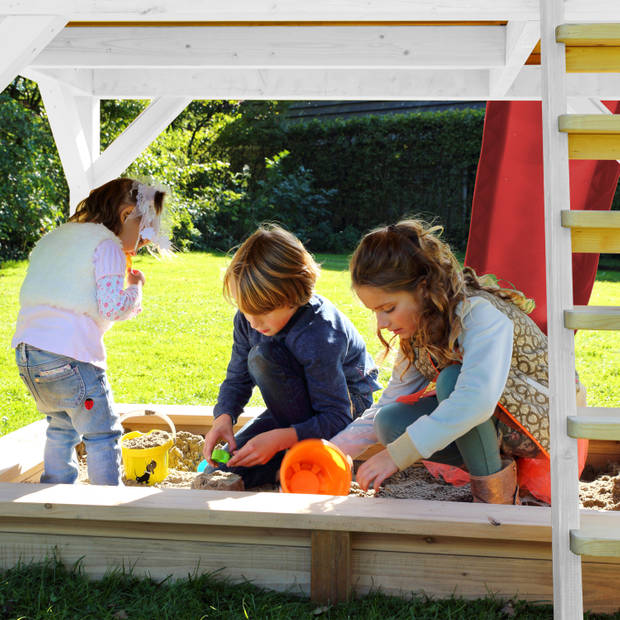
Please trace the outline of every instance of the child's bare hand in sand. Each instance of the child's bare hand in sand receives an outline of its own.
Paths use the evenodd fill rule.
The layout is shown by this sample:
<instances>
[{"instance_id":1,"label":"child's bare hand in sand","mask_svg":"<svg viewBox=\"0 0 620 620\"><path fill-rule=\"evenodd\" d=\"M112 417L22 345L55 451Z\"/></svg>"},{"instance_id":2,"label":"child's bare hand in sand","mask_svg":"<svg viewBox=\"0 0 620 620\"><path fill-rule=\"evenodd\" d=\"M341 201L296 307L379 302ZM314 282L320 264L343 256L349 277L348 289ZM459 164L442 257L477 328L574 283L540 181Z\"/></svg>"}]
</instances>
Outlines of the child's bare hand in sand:
<instances>
[{"instance_id":1,"label":"child's bare hand in sand","mask_svg":"<svg viewBox=\"0 0 620 620\"><path fill-rule=\"evenodd\" d=\"M240 466L249 467L265 463L271 459L277 452L287 449L292 445L297 442L297 434L294 428L284 428L282 429L276 429L261 433L252 438L241 448L234 453L234 455L227 464L230 467Z\"/></svg>"},{"instance_id":2,"label":"child's bare hand in sand","mask_svg":"<svg viewBox=\"0 0 620 620\"><path fill-rule=\"evenodd\" d=\"M365 492L372 485L375 491L378 492L380 486L383 481L398 471L398 467L395 463L387 450L383 450L373 456L361 465L356 475L356 481Z\"/></svg>"},{"instance_id":3,"label":"child's bare hand in sand","mask_svg":"<svg viewBox=\"0 0 620 620\"><path fill-rule=\"evenodd\" d=\"M225 442L228 446L228 450L232 451L236 449L236 442L234 436L232 418L230 414L220 414L214 421L212 428L205 436L205 440L203 448L203 455L208 462L213 467L217 467L217 463L212 460L212 452L218 443Z\"/></svg>"}]
</instances>

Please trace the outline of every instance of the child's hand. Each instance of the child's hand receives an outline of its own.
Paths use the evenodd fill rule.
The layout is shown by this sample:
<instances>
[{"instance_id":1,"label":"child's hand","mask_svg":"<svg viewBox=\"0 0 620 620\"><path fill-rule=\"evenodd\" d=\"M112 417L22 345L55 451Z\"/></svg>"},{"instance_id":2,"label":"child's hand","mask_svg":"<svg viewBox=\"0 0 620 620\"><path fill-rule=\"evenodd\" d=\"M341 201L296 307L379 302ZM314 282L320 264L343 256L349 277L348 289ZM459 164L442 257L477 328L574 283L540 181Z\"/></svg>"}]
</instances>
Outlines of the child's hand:
<instances>
[{"instance_id":1,"label":"child's hand","mask_svg":"<svg viewBox=\"0 0 620 620\"><path fill-rule=\"evenodd\" d=\"M135 269L131 269L127 274L127 281L129 285L145 284L145 277L143 273L139 270Z\"/></svg>"},{"instance_id":2,"label":"child's hand","mask_svg":"<svg viewBox=\"0 0 620 620\"><path fill-rule=\"evenodd\" d=\"M376 493L379 489L379 487L383 481L398 471L398 468L392 459L388 451L385 449L373 456L361 465L356 475L356 481L364 491L367 491L371 483Z\"/></svg>"},{"instance_id":3,"label":"child's hand","mask_svg":"<svg viewBox=\"0 0 620 620\"><path fill-rule=\"evenodd\" d=\"M297 442L297 434L294 428L286 428L282 429L276 429L258 434L247 442L244 446L234 453L233 457L228 461L227 466L232 467L238 466L249 467L266 463L278 452L286 449Z\"/></svg>"},{"instance_id":4,"label":"child's hand","mask_svg":"<svg viewBox=\"0 0 620 620\"><path fill-rule=\"evenodd\" d=\"M211 457L214 447L222 441L228 443L228 448L231 452L236 449L236 444L233 431L232 417L228 414L222 414L215 419L212 428L205 436L205 440L203 448L203 455L209 464L213 467L217 467L218 464L213 461Z\"/></svg>"}]
</instances>

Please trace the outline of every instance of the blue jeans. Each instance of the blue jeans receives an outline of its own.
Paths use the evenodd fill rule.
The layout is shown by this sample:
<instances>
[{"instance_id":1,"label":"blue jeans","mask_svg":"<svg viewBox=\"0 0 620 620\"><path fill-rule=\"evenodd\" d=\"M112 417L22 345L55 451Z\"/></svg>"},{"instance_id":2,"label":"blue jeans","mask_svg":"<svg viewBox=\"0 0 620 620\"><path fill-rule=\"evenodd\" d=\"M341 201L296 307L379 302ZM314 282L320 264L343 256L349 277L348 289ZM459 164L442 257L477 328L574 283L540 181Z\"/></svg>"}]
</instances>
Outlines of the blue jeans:
<instances>
[{"instance_id":1,"label":"blue jeans","mask_svg":"<svg viewBox=\"0 0 620 620\"><path fill-rule=\"evenodd\" d=\"M122 427L112 407L113 399L104 369L22 343L16 349L16 360L20 376L34 398L38 410L46 415L48 423L44 456L44 471L40 482L49 483L74 483L79 475L75 447L83 439L86 448L89 481L93 484L110 485L121 485L121 457L120 440Z\"/></svg>"},{"instance_id":2,"label":"blue jeans","mask_svg":"<svg viewBox=\"0 0 620 620\"><path fill-rule=\"evenodd\" d=\"M253 380L258 387L265 402L267 409L250 421L234 435L238 449L258 434L279 428L286 428L309 419L317 413L313 410L307 387L303 368L284 345L276 341L260 343L251 349L248 356L248 370ZM279 451L267 463L250 467L231 467L221 466L220 469L236 473L242 477L247 488L275 482L285 451ZM352 418L358 417L372 402L372 397L350 392L351 410ZM207 472L214 469L206 468Z\"/></svg>"},{"instance_id":3,"label":"blue jeans","mask_svg":"<svg viewBox=\"0 0 620 620\"><path fill-rule=\"evenodd\" d=\"M458 466L464 462L470 474L478 476L483 476L498 472L501 468L501 461L498 437L493 417L472 429L443 449L436 452L426 460ZM436 385L437 396L425 397L414 404L392 403L381 408L375 416L374 425L378 439L384 446L392 442L406 432L406 428L422 416L431 414L441 401L447 399L454 389L461 367L458 363L447 367L439 373Z\"/></svg>"}]
</instances>

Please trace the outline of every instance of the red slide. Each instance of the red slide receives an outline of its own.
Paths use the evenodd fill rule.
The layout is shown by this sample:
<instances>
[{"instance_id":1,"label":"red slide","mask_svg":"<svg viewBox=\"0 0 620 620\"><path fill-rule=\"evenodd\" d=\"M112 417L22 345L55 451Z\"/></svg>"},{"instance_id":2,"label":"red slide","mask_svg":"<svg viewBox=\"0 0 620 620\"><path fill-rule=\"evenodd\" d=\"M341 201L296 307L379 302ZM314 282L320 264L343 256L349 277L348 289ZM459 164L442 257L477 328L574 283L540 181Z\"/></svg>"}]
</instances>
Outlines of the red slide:
<instances>
[{"instance_id":1,"label":"red slide","mask_svg":"<svg viewBox=\"0 0 620 620\"><path fill-rule=\"evenodd\" d=\"M481 153L474 193L470 229L465 264L474 268L478 274L492 273L535 300L536 308L530 316L546 333L546 288L544 228L542 123L541 102L487 102ZM620 167L616 161L570 161L570 180L571 210L610 210L620 171ZM573 276L574 304L587 305L595 278L599 257L595 254L573 254ZM620 102L603 102L612 113L620 112Z\"/></svg>"},{"instance_id":2,"label":"red slide","mask_svg":"<svg viewBox=\"0 0 620 620\"><path fill-rule=\"evenodd\" d=\"M474 268L479 275L487 273L495 274L503 285L513 286L535 300L537 306L530 316L546 333L546 282L541 102L487 102L481 153L474 192L469 236L465 264ZM570 161L570 186L571 210L609 210L616 190L620 167L616 161L588 161ZM540 501L550 503L551 488L548 455L538 459L526 458L518 459L518 484ZM592 254L573 254L573 291L575 305L587 305L595 279L599 256ZM457 486L468 482L468 474L459 468L423 461L431 474ZM587 440L579 440L579 472L583 469L587 455ZM614 114L620 111L620 102L604 102Z\"/></svg>"}]
</instances>

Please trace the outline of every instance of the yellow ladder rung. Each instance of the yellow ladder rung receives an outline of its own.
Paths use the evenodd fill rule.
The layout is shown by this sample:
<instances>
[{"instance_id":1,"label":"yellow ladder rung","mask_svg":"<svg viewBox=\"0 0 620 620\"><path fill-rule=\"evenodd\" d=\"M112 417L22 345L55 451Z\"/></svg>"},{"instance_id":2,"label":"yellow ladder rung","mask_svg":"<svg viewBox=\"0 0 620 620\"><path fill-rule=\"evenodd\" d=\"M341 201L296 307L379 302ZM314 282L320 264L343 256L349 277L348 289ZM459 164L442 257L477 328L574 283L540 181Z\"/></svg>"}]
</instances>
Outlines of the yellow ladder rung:
<instances>
[{"instance_id":1,"label":"yellow ladder rung","mask_svg":"<svg viewBox=\"0 0 620 620\"><path fill-rule=\"evenodd\" d=\"M620 306L574 306L574 308L564 311L564 326L569 329L604 330L620 330Z\"/></svg>"},{"instance_id":2,"label":"yellow ladder rung","mask_svg":"<svg viewBox=\"0 0 620 620\"><path fill-rule=\"evenodd\" d=\"M563 43L567 46L620 46L620 23L592 23L590 24L562 24L556 28L556 41Z\"/></svg>"},{"instance_id":3,"label":"yellow ladder rung","mask_svg":"<svg viewBox=\"0 0 620 620\"><path fill-rule=\"evenodd\" d=\"M620 72L620 23L602 23L600 24L564 24L556 28L556 40L566 45L566 72Z\"/></svg>"},{"instance_id":4,"label":"yellow ladder rung","mask_svg":"<svg viewBox=\"0 0 620 620\"><path fill-rule=\"evenodd\" d=\"M620 557L620 522L617 529L604 529L602 528L592 531L582 529L570 531L570 548L573 553L584 556L607 557Z\"/></svg>"},{"instance_id":5,"label":"yellow ladder rung","mask_svg":"<svg viewBox=\"0 0 620 620\"><path fill-rule=\"evenodd\" d=\"M571 134L584 134L588 135L597 134L603 134L620 135L620 115L600 113L602 114L568 114L560 115L558 122L559 130Z\"/></svg>"},{"instance_id":6,"label":"yellow ladder rung","mask_svg":"<svg viewBox=\"0 0 620 620\"><path fill-rule=\"evenodd\" d=\"M569 135L568 144L568 154L570 159L577 160L616 160L620 159L620 136L608 134L575 134Z\"/></svg>"},{"instance_id":7,"label":"yellow ladder rung","mask_svg":"<svg viewBox=\"0 0 620 620\"><path fill-rule=\"evenodd\" d=\"M568 114L559 116L558 123L559 130L568 134L569 158L574 159L586 159L611 160L620 159L620 115L605 114L587 115L576 115Z\"/></svg>"},{"instance_id":8,"label":"yellow ladder rung","mask_svg":"<svg viewBox=\"0 0 620 620\"><path fill-rule=\"evenodd\" d=\"M604 411L604 414L594 415L586 415L568 416L567 421L567 432L570 437L577 438L591 439L609 441L616 440L620 440L620 408L590 408L595 412Z\"/></svg>"},{"instance_id":9,"label":"yellow ladder rung","mask_svg":"<svg viewBox=\"0 0 620 620\"><path fill-rule=\"evenodd\" d=\"M616 73L620 72L620 47L566 47L566 69L568 73Z\"/></svg>"},{"instance_id":10,"label":"yellow ladder rung","mask_svg":"<svg viewBox=\"0 0 620 620\"><path fill-rule=\"evenodd\" d=\"M561 222L564 227L571 228L572 249L573 253L620 253L620 211L579 211L563 210L561 214Z\"/></svg>"}]
</instances>

